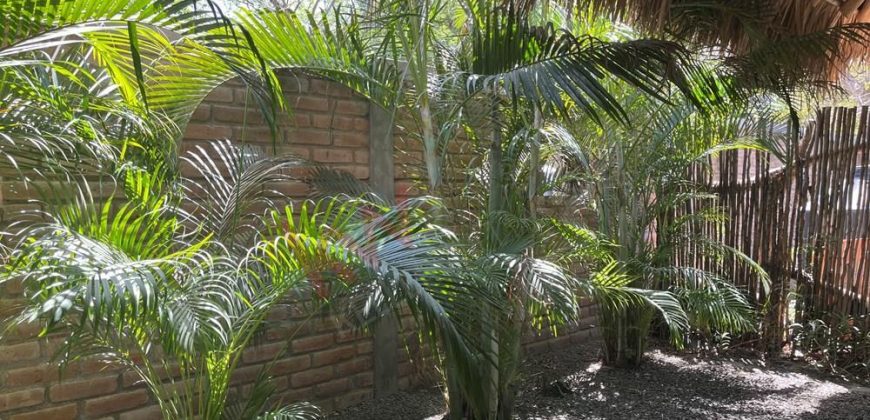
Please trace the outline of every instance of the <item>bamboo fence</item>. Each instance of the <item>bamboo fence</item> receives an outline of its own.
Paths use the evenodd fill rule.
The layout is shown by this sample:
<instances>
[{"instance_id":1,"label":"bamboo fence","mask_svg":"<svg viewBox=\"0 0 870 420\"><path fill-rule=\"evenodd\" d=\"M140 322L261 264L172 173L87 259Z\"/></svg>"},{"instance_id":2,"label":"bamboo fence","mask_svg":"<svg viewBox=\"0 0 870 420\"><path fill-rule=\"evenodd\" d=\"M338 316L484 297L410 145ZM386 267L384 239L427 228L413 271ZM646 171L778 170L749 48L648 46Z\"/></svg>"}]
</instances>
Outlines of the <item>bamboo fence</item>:
<instances>
[{"instance_id":1,"label":"bamboo fence","mask_svg":"<svg viewBox=\"0 0 870 420\"><path fill-rule=\"evenodd\" d=\"M724 222L697 222L685 227L694 233L716 239L744 253L760 264L770 276L769 289L759 276L736 258L717 259L701 251L698 244L687 244L675 257L677 264L703 268L730 279L748 291L752 301L761 307L766 315L763 337L770 348L781 344L790 323L810 317L840 316L861 316L870 313L870 167L870 109L864 107L859 110L854 108L823 108L799 136L773 136L770 128L761 133L770 141L776 142L778 153L754 150L734 150L721 153L705 167L699 166L688 171L690 180L714 193L712 198L692 199L667 218L718 208L726 217Z\"/></svg>"}]
</instances>

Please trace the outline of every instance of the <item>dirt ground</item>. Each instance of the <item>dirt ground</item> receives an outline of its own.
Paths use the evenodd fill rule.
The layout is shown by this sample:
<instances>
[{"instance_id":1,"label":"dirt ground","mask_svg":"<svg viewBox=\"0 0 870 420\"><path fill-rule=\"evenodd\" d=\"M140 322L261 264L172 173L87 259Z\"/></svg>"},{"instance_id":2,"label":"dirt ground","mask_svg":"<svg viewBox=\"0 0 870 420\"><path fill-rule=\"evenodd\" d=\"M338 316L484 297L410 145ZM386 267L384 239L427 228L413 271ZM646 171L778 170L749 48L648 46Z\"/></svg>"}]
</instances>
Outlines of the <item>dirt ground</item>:
<instances>
[{"instance_id":1,"label":"dirt ground","mask_svg":"<svg viewBox=\"0 0 870 420\"><path fill-rule=\"evenodd\" d=\"M637 369L613 369L601 365L596 344L529 356L515 411L516 418L523 419L855 419L870 419L870 389L822 374L805 365L785 360L768 361L731 357L700 358L687 354L673 354L659 350L650 351L644 365ZM333 414L328 418L337 420L392 419L441 419L444 414L444 402L441 390L435 387L400 393L380 400L370 401Z\"/></svg>"}]
</instances>

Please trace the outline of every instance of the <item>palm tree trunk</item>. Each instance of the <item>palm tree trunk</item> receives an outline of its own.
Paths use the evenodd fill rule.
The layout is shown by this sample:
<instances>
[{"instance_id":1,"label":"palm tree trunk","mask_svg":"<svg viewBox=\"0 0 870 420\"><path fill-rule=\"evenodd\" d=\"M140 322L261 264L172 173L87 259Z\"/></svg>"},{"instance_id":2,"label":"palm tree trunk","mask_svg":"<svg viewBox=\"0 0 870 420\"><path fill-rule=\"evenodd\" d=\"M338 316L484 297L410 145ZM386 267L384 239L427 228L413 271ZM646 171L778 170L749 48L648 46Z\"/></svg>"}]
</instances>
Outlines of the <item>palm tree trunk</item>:
<instances>
[{"instance_id":1,"label":"palm tree trunk","mask_svg":"<svg viewBox=\"0 0 870 420\"><path fill-rule=\"evenodd\" d=\"M489 164L490 176L489 183L488 212L487 227L488 245L489 251L494 251L499 233L495 215L502 210L503 206L502 194L504 182L504 174L501 132L499 114L498 97L494 91L491 108L492 140L490 149ZM488 332L490 339L490 346L489 350L494 364L489 368L488 389L488 409L487 418L493 419L497 418L498 410L500 384L499 377L499 345L498 334L494 329ZM498 325L498 315L488 318Z\"/></svg>"},{"instance_id":2,"label":"palm tree trunk","mask_svg":"<svg viewBox=\"0 0 870 420\"><path fill-rule=\"evenodd\" d=\"M539 107L535 107L534 114L533 129L535 130L531 147L530 154L528 194L530 216L534 220L536 217L537 209L535 199L537 194L537 190L540 161L540 133L543 123L542 113Z\"/></svg>"},{"instance_id":3,"label":"palm tree trunk","mask_svg":"<svg viewBox=\"0 0 870 420\"><path fill-rule=\"evenodd\" d=\"M448 354L445 359L446 369L446 377L448 397L448 418L451 420L461 420L465 418L466 405L466 401L462 394L462 390L459 383L459 372L455 362L455 357Z\"/></svg>"},{"instance_id":4,"label":"palm tree trunk","mask_svg":"<svg viewBox=\"0 0 870 420\"><path fill-rule=\"evenodd\" d=\"M424 147L424 159L427 171L429 186L429 192L434 194L434 190L441 184L441 175L440 160L438 156L437 143L437 139L434 132L434 127L428 94L423 93L420 101L419 110L422 127L422 132Z\"/></svg>"}]
</instances>

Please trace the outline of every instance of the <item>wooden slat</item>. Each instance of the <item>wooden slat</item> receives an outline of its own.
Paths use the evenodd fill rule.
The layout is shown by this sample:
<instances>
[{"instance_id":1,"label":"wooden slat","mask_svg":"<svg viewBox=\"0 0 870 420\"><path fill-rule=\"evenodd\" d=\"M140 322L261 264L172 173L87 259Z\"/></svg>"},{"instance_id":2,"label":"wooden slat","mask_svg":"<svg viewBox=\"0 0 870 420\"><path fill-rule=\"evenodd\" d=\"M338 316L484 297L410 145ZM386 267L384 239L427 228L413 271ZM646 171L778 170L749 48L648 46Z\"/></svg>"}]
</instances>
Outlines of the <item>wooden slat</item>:
<instances>
[{"instance_id":1,"label":"wooden slat","mask_svg":"<svg viewBox=\"0 0 870 420\"><path fill-rule=\"evenodd\" d=\"M717 177L699 167L687 171L687 179L696 185L704 185L717 195L715 199L688 203L673 210L667 217L672 220L693 211L703 211L713 206L724 209L727 217L723 230L712 222L689 225L685 228L718 240L745 253L761 264L771 275L771 295L766 295L757 275L734 259L719 261L700 254L698 244L689 244L674 255L674 263L699 267L716 273L747 289L753 302L771 307L765 331L774 342L784 337L790 320L788 314L789 292L796 291L804 296L795 307L798 320L823 314L862 315L870 313L870 182L855 185L856 168L870 168L870 110L866 107L859 110L852 108L825 108L817 111L816 120L807 125L800 140L784 145L789 157L783 168L772 168L774 158L770 153L755 151L731 151L723 153L708 163L718 165ZM855 196L862 208L850 208ZM669 221L662 219L657 227L666 228ZM769 135L766 129L758 135Z\"/></svg>"}]
</instances>

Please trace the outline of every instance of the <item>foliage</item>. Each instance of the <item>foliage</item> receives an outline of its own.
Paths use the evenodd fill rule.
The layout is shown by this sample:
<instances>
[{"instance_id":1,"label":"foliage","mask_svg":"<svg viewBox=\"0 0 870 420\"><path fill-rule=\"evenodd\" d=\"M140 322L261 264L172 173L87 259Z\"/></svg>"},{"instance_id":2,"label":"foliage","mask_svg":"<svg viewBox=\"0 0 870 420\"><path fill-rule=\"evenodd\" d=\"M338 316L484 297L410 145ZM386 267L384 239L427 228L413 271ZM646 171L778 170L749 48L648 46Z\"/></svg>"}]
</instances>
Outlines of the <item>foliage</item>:
<instances>
[{"instance_id":1,"label":"foliage","mask_svg":"<svg viewBox=\"0 0 870 420\"><path fill-rule=\"evenodd\" d=\"M701 114L688 104L654 110L643 97L629 97L627 107L638 116L646 114L647 122L633 127L609 126L602 129L575 125L572 129L581 144L583 162L567 154L560 162L584 168L579 178L585 178L590 191L590 204L597 214L596 229L601 237L612 243L610 254L626 279L625 286L656 290L673 298L686 316L686 324L667 322L674 345L682 346L688 326L709 337L723 333L738 334L755 330L754 310L741 290L711 270L691 265L700 257L716 265L731 257L764 275L760 267L744 255L717 242L715 233L702 232L692 228L697 221L720 222L723 216L715 210L674 217L674 211L694 199L709 197L701 187L688 180L689 171L707 167L710 157L721 150L764 147L756 140L755 116L734 110ZM645 346L645 340L653 318L652 309L642 307L619 308L614 312L603 310L601 314L607 362L619 365L640 363ZM686 250L697 257L691 261L681 261L676 257Z\"/></svg>"},{"instance_id":2,"label":"foliage","mask_svg":"<svg viewBox=\"0 0 870 420\"><path fill-rule=\"evenodd\" d=\"M116 363L135 372L157 398L163 415L168 418L249 418L266 410L270 389L265 372L252 390L248 404L227 405L230 380L243 352L271 309L291 290L302 287L306 272L298 271L283 277L266 277L256 257L259 246L256 240L245 254L227 246L208 223L192 223L179 208L185 197L167 186L167 180L154 173L127 173L127 188L99 202L86 182L74 183L79 189L65 197L60 188L52 188L44 222L27 224L17 234L4 279L21 278L29 301L16 323L42 323L41 336L60 331L68 333L57 356L64 365L89 356ZM227 163L229 173L243 174L247 165ZM237 197L232 201L211 204L215 206L238 207L245 198ZM225 144L223 158L231 157L234 150ZM299 405L300 415L311 410ZM198 159L210 159L204 152Z\"/></svg>"},{"instance_id":3,"label":"foliage","mask_svg":"<svg viewBox=\"0 0 870 420\"><path fill-rule=\"evenodd\" d=\"M95 201L85 182L69 201L54 190L45 222L27 225L18 234L5 279L22 278L29 302L16 323L43 322L43 335L59 331L69 331L59 356L64 364L92 355L134 370L156 397L166 418L251 418L269 407L268 363L246 399L228 403L229 383L244 350L264 324L266 316L291 292L304 293L307 289L331 299L327 286L348 288L352 297L365 302L363 316L378 318L384 306L396 307L398 301L406 302L426 326L443 333L452 351L471 353L465 346L462 323L451 320L457 311L453 295L473 296L475 292L446 277L444 232L429 225L420 207L425 201L413 200L391 210L358 200L326 199L292 208L285 197L271 197L272 212L258 215L251 205L268 199L269 189L250 190L249 185L292 165L303 166L297 159L259 158L251 148L240 149L223 141L208 151L199 149L184 157L197 164L204 178L181 178L184 189L173 190L156 174L128 173L126 194L115 194L103 203ZM191 214L181 210L193 198L187 191L234 191L223 200L196 201L200 207ZM297 404L296 416L312 410ZM234 220L231 231L226 229L228 219ZM287 416L292 410L284 407L280 412ZM116 205L122 196L130 201Z\"/></svg>"},{"instance_id":4,"label":"foliage","mask_svg":"<svg viewBox=\"0 0 870 420\"><path fill-rule=\"evenodd\" d=\"M689 328L711 335L753 330L754 314L740 289L704 270L674 262L676 250L691 248L715 261L730 256L761 272L746 256L690 229L693 221L722 219L716 211L669 219L672 209L706 193L685 180L687 170L720 150L765 146L743 136L751 132L747 98L771 92L784 98L793 118L797 90L830 86L807 77L804 64L780 66L804 47L823 57L837 51L841 41L866 39L866 28L850 26L786 40L770 39L739 55L712 60L669 39L644 39L588 10L544 2L473 0L386 1L312 6L311 10L241 9L230 19L211 1L14 1L0 6L0 137L3 162L27 180L48 178L54 193L71 184L80 186L48 204L47 220L20 229L5 278L23 277L32 301L20 320L45 322L45 333L64 327L72 332L64 358L70 360L96 352L139 371L169 418L194 416L251 418L267 406L268 385L255 386L247 405L227 405L227 384L240 355L270 311L289 291L302 288L347 310L363 327L408 305L444 363L452 417L509 418L521 364L521 337L530 331L559 330L579 317L579 291L600 304L606 339L618 349L613 357L639 361L652 320L659 315L678 345ZM261 158L247 148L221 143L183 158L197 176L181 176L175 142L201 98L232 76L243 80L277 139L277 112L286 107L274 71L278 68L331 78L389 110L413 117L421 141L429 192L449 194L449 210L430 197L393 204L345 175L289 157ZM267 186L292 179L288 168L301 168L322 199L294 208ZM544 216L538 206L546 197L578 199L570 205L593 204L599 225L587 228L576 215ZM82 178L95 175L118 179L124 188L102 202ZM455 142L468 142L475 155L451 174L446 153ZM179 368L182 380L165 382L162 371ZM293 407L270 413L266 418L292 417ZM461 188L454 190L457 173L466 178ZM455 226L456 237L438 225Z\"/></svg>"},{"instance_id":5,"label":"foliage","mask_svg":"<svg viewBox=\"0 0 870 420\"><path fill-rule=\"evenodd\" d=\"M445 359L451 416L471 415L476 418L509 418L521 357L520 337L534 329L558 329L579 314L578 292L584 290L617 309L647 304L665 313L676 331L689 323L675 294L629 286L624 266L608 265L612 257L594 263L612 268L588 281L577 275L578 263L563 257L579 253L569 244L583 228L557 219L540 219L535 205L542 193L561 189L569 185L561 176L540 178L543 159L573 152L570 160L582 154L576 141L556 124L545 127L544 120L578 118L598 125L627 124L630 119L620 99L611 92L618 81L657 101L667 101L678 93L702 110L714 106L722 87L678 44L657 39L605 41L587 34L606 32L563 20L558 30L540 5L482 1L425 3L394 1L361 10L384 31L370 29L368 38L382 39L382 51L395 52L409 83L408 100L397 102L414 111L423 145L429 191L441 189L464 211L452 213L448 222L467 245L458 249L464 276L485 289L501 303L499 312L480 311L460 317L476 325L482 337L482 358L488 362L471 374L456 367L449 350ZM442 171L450 143L469 139L477 159L460 163L468 180L461 190L452 189ZM575 34L563 28L574 26L588 32ZM474 378L473 382L462 381L462 375Z\"/></svg>"},{"instance_id":6,"label":"foliage","mask_svg":"<svg viewBox=\"0 0 870 420\"><path fill-rule=\"evenodd\" d=\"M324 30L317 44L311 36L315 24L330 25L327 15L303 18L286 14L243 11L240 18L251 31L226 18L213 3L175 2L130 4L126 2L40 2L24 7L15 2L3 6L4 31L2 49L4 158L33 189L46 184L46 212L16 228L2 281L22 279L29 299L23 314L11 324L43 322L43 335L62 330L70 333L59 356L64 364L90 355L113 361L134 370L156 396L166 418L253 418L270 405L267 368L244 400L228 402L229 383L239 359L268 314L289 291L307 288L309 279L318 293L336 270L356 275L338 279L366 321L375 321L403 301L469 372L475 361L461 323L452 319L457 295L468 296L478 308L487 297L451 277L445 244L449 235L425 221L423 207L433 200L412 200L394 209L358 200L332 199L278 212L289 202L268 189L268 184L290 180L286 170L308 165L297 158L264 158L251 149L223 142L181 158L196 176L180 176L175 142L202 96L233 75L247 82L271 126L281 98L271 70L287 66L333 77L362 92L381 92L389 81L390 66L370 67L354 47L356 32L351 22L336 14L343 26ZM123 186L107 196L92 190L87 178L98 175L106 186L115 178ZM273 411L267 418L293 418L312 411L303 404ZM366 71L386 72L382 80L370 85ZM261 205L274 212L257 214Z\"/></svg>"},{"instance_id":7,"label":"foliage","mask_svg":"<svg viewBox=\"0 0 870 420\"><path fill-rule=\"evenodd\" d=\"M844 372L856 376L865 380L870 379L870 325L866 316L858 317L834 315L809 320L794 324L790 327L792 336L793 354L799 351L806 360L811 360L834 372Z\"/></svg>"}]
</instances>

